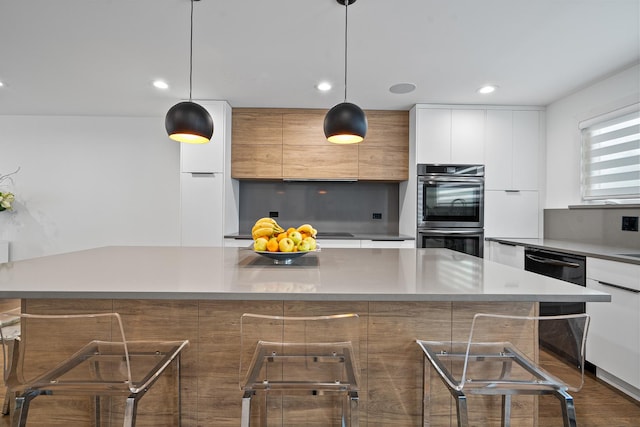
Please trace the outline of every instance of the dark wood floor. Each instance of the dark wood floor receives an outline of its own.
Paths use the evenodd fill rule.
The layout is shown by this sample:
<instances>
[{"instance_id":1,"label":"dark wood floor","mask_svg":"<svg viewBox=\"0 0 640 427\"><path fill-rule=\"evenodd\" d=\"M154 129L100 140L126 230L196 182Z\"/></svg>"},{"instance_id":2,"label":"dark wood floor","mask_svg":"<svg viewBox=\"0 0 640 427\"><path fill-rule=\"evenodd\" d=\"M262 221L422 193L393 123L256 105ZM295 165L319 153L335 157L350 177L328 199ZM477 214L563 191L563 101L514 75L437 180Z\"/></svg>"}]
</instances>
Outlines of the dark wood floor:
<instances>
[{"instance_id":1,"label":"dark wood floor","mask_svg":"<svg viewBox=\"0 0 640 427\"><path fill-rule=\"evenodd\" d=\"M574 399L578 425L582 427L640 427L640 403L630 398L596 378L591 374L586 374L584 387L578 392L571 393ZM562 420L559 402L554 396L541 396L539 408L539 427L551 427L562 426Z\"/></svg>"}]
</instances>

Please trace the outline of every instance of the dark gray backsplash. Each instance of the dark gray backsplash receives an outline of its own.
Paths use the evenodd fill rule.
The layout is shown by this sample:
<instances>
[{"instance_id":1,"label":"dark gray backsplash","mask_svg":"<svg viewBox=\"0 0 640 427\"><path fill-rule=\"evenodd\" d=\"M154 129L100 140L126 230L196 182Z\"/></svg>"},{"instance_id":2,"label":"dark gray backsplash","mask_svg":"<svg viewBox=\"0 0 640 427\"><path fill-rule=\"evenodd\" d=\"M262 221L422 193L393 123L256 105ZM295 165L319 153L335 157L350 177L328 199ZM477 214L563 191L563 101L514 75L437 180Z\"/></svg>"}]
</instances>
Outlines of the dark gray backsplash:
<instances>
[{"instance_id":1,"label":"dark gray backsplash","mask_svg":"<svg viewBox=\"0 0 640 427\"><path fill-rule=\"evenodd\" d=\"M587 209L544 209L544 235L545 239L566 240L584 243L600 244L610 246L640 249L640 232L621 231L622 216L640 216L640 208L591 208Z\"/></svg>"},{"instance_id":2,"label":"dark gray backsplash","mask_svg":"<svg viewBox=\"0 0 640 427\"><path fill-rule=\"evenodd\" d=\"M277 222L284 227L298 226L304 223L311 223L317 230L329 232L345 232L365 234L397 234L399 214L399 183L343 182L304 182L240 181L239 217L239 234L249 233L256 220L270 215L270 212L278 212ZM374 212L382 215L382 219L373 219Z\"/></svg>"}]
</instances>

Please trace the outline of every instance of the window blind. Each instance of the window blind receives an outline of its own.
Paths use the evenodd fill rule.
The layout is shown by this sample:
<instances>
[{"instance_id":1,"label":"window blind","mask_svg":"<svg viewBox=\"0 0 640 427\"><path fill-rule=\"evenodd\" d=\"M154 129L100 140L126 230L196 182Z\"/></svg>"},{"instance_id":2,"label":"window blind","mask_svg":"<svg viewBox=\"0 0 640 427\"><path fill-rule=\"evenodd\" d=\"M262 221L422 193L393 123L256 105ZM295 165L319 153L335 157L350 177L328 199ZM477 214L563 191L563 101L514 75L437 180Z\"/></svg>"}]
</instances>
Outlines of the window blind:
<instances>
[{"instance_id":1,"label":"window blind","mask_svg":"<svg viewBox=\"0 0 640 427\"><path fill-rule=\"evenodd\" d=\"M593 121L586 127L582 129L583 156L582 161L582 196L584 200L593 200L635 198L640 198L640 112L638 108L640 104L636 104L631 113L628 109L614 117L609 114L601 121Z\"/></svg>"}]
</instances>

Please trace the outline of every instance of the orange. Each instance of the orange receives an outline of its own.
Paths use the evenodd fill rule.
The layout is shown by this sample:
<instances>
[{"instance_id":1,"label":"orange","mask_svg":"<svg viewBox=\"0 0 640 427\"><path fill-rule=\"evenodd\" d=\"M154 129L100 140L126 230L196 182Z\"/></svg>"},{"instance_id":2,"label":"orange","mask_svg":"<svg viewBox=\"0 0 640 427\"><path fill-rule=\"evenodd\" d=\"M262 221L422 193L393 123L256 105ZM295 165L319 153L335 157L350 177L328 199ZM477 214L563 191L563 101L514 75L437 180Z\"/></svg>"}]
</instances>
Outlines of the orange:
<instances>
[{"instance_id":1,"label":"orange","mask_svg":"<svg viewBox=\"0 0 640 427\"><path fill-rule=\"evenodd\" d=\"M286 230L286 232L288 236L291 232L296 231L297 231L297 229L293 227L291 227Z\"/></svg>"},{"instance_id":2,"label":"orange","mask_svg":"<svg viewBox=\"0 0 640 427\"><path fill-rule=\"evenodd\" d=\"M279 242L284 238L288 236L287 233L288 232L284 232L277 235L277 241Z\"/></svg>"},{"instance_id":3,"label":"orange","mask_svg":"<svg viewBox=\"0 0 640 427\"><path fill-rule=\"evenodd\" d=\"M268 241L267 246L267 250L271 252L276 252L279 250L279 246L278 239L276 238L272 238Z\"/></svg>"},{"instance_id":4,"label":"orange","mask_svg":"<svg viewBox=\"0 0 640 427\"><path fill-rule=\"evenodd\" d=\"M302 240L306 239L305 238L310 236L310 234L305 232L300 232L302 237Z\"/></svg>"}]
</instances>

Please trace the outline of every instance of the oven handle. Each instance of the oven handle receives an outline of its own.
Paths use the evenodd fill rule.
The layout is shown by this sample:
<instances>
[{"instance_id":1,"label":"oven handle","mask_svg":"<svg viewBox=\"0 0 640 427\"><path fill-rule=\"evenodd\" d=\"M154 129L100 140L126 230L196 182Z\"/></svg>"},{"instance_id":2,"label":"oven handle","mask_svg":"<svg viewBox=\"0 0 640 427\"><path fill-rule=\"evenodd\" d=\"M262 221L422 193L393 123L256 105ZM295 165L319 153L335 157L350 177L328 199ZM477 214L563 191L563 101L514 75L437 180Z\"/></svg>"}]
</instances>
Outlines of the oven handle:
<instances>
[{"instance_id":1,"label":"oven handle","mask_svg":"<svg viewBox=\"0 0 640 427\"><path fill-rule=\"evenodd\" d=\"M580 264L545 258L530 254L525 254L526 258L536 262L549 265L565 267L574 268L581 268Z\"/></svg>"},{"instance_id":2,"label":"oven handle","mask_svg":"<svg viewBox=\"0 0 640 427\"><path fill-rule=\"evenodd\" d=\"M484 178L466 177L439 176L433 176L423 175L418 177L420 182L424 183L426 181L450 182L458 182L479 183L484 183Z\"/></svg>"},{"instance_id":3,"label":"oven handle","mask_svg":"<svg viewBox=\"0 0 640 427\"><path fill-rule=\"evenodd\" d=\"M483 233L474 230L470 231L462 231L440 230L435 230L431 229L429 230L425 230L419 231L419 233L426 234L436 234L457 235L479 235Z\"/></svg>"}]
</instances>

